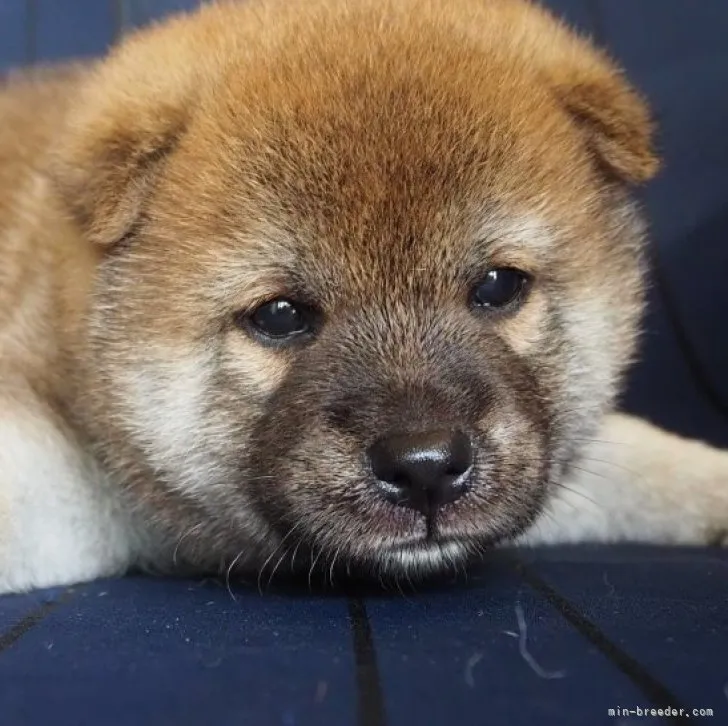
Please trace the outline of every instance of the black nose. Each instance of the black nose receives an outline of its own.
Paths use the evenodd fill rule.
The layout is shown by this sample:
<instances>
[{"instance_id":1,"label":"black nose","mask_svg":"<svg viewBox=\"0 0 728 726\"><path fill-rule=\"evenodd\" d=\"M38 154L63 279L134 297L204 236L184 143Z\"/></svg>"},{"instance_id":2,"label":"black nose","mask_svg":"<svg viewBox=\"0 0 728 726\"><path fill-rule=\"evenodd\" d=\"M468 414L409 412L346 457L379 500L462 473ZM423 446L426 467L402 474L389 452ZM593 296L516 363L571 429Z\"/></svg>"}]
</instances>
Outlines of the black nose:
<instances>
[{"instance_id":1,"label":"black nose","mask_svg":"<svg viewBox=\"0 0 728 726\"><path fill-rule=\"evenodd\" d=\"M421 433L391 436L378 440L368 451L372 470L378 481L379 487L388 500L396 504L414 509L428 516L432 514L442 505L456 500L465 493L472 462L472 448L469 438L460 431L430 431Z\"/></svg>"}]
</instances>

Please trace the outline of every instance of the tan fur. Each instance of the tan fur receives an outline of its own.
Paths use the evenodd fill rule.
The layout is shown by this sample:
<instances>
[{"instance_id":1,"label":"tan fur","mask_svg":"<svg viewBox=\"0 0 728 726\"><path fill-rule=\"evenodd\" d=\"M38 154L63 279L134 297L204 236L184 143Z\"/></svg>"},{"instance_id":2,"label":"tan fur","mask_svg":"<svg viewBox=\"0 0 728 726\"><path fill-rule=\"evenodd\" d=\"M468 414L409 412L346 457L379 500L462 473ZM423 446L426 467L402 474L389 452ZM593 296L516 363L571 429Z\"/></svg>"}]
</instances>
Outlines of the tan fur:
<instances>
[{"instance_id":1,"label":"tan fur","mask_svg":"<svg viewBox=\"0 0 728 726\"><path fill-rule=\"evenodd\" d=\"M185 564L198 570L260 569L306 550L333 569L337 558L362 570L425 575L528 528L548 501L559 507L559 485L606 424L623 373L633 354L642 297L642 226L626 188L656 173L648 109L609 60L542 10L522 0L251 0L216 3L133 35L96 66L17 76L0 91L0 400L13 405L31 443L46 424L79 455L79 487L100 503L96 516L67 501L69 522L78 520L79 551L87 551L110 526L120 540L85 573L39 562L42 549L0 531L0 591L118 572L121 560L162 569ZM478 481L469 496L440 514L440 542L423 541L424 522L373 498L361 454L381 432L442 425L465 427L478 442ZM238 317L273 297L300 295L315 303L324 324L315 342L298 348L265 348L237 327ZM469 289L491 267L516 267L533 276L533 287L520 310L510 316L478 316L468 309ZM727 523L724 490L715 488L728 469L725 454L712 452L710 475L697 474L694 513L680 541L705 542ZM651 477L647 496L637 476L624 485L643 515L624 537L659 541L676 512L674 492ZM51 481L28 469L0 475L0 523L14 519L20 501L40 502ZM630 469L652 468L656 457L629 457ZM581 537L614 538L586 521ZM557 524L546 539L580 538ZM653 452L660 450L663 433L649 429ZM665 434L664 447L683 446Z\"/></svg>"}]
</instances>

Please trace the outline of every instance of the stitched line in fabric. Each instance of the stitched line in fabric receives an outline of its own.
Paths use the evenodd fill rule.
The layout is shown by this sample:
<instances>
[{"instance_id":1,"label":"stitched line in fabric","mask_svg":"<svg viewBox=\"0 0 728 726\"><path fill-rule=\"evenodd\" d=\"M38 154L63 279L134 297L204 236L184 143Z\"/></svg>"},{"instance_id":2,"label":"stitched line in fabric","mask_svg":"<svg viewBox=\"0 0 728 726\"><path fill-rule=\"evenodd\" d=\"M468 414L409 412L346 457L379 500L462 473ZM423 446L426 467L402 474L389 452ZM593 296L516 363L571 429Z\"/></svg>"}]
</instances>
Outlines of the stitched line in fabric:
<instances>
[{"instance_id":1,"label":"stitched line in fabric","mask_svg":"<svg viewBox=\"0 0 728 726\"><path fill-rule=\"evenodd\" d=\"M348 602L348 607L354 650L358 699L357 716L357 726L385 726L386 722L380 677L378 668L370 623L364 601L360 598L351 597Z\"/></svg>"},{"instance_id":2,"label":"stitched line in fabric","mask_svg":"<svg viewBox=\"0 0 728 726\"><path fill-rule=\"evenodd\" d=\"M615 667L628 677L657 708L684 708L687 713L688 710L671 690L649 672L644 666L614 643L590 620L580 612L578 608L561 595L543 580L528 566L515 556L513 565L525 582L557 609L558 611L576 631L598 649ZM688 718L672 718L673 723L689 723Z\"/></svg>"},{"instance_id":3,"label":"stitched line in fabric","mask_svg":"<svg viewBox=\"0 0 728 726\"><path fill-rule=\"evenodd\" d=\"M36 626L42 622L53 610L70 599L71 593L67 592L56 600L45 603L33 610L15 625L6 631L0 634L0 653L8 649Z\"/></svg>"}]
</instances>

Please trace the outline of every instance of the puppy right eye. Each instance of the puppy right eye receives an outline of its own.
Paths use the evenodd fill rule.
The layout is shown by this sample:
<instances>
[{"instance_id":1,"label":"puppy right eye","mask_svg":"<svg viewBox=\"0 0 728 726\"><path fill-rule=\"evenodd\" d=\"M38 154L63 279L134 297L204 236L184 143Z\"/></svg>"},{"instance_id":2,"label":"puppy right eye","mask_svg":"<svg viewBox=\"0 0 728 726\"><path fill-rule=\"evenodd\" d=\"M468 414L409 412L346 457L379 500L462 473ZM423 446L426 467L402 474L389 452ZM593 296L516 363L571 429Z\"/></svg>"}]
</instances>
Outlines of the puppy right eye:
<instances>
[{"instance_id":1,"label":"puppy right eye","mask_svg":"<svg viewBox=\"0 0 728 726\"><path fill-rule=\"evenodd\" d=\"M259 339L263 339L272 343L282 343L291 342L314 332L316 317L314 310L308 306L298 303L286 298L278 298L262 304L253 310L236 315L236 321L238 325Z\"/></svg>"},{"instance_id":2,"label":"puppy right eye","mask_svg":"<svg viewBox=\"0 0 728 726\"><path fill-rule=\"evenodd\" d=\"M522 298L530 280L527 274L517 269L504 267L490 269L486 275L473 289L471 295L472 305L477 308L496 309L504 309L516 303Z\"/></svg>"}]
</instances>

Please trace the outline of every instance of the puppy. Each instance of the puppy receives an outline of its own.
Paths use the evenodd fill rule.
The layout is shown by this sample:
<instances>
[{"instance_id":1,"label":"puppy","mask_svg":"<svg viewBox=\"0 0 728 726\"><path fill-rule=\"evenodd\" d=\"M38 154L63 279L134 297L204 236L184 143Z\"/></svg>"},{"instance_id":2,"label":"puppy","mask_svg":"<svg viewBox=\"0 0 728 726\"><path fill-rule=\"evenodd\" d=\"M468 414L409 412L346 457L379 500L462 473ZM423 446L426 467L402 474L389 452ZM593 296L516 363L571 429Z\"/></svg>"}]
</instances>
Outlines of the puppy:
<instances>
[{"instance_id":1,"label":"puppy","mask_svg":"<svg viewBox=\"0 0 728 726\"><path fill-rule=\"evenodd\" d=\"M251 0L213 4L134 35L97 65L33 72L6 81L0 100L0 592L13 592L119 574L132 567L233 574L348 570L353 576L422 578L466 565L493 544L597 540L697 544L722 541L728 526L728 454L611 412L623 374L633 356L643 298L643 225L628 190L656 172L648 111L611 61L540 8L520 0Z\"/></svg>"}]
</instances>

